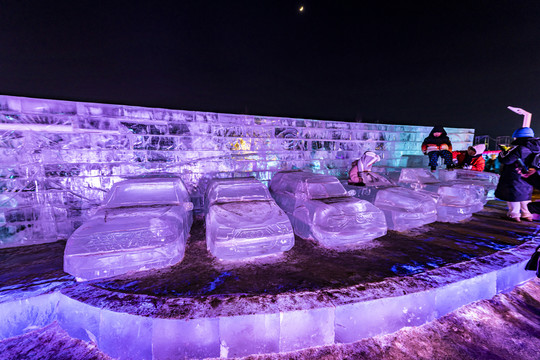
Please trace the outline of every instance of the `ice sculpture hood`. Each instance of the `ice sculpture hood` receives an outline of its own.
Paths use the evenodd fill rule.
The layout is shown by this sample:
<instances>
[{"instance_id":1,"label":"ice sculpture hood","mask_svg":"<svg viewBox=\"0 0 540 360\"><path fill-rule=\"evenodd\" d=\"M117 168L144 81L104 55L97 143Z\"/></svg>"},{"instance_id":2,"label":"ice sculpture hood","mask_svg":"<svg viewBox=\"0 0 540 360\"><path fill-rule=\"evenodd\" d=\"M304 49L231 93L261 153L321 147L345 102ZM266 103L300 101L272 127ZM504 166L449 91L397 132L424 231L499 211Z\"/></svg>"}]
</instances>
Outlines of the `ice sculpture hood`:
<instances>
[{"instance_id":1,"label":"ice sculpture hood","mask_svg":"<svg viewBox=\"0 0 540 360\"><path fill-rule=\"evenodd\" d=\"M371 171L373 164L379 161L380 161L380 156L371 151L367 151L357 160L357 164L358 170L359 172L364 171Z\"/></svg>"}]
</instances>

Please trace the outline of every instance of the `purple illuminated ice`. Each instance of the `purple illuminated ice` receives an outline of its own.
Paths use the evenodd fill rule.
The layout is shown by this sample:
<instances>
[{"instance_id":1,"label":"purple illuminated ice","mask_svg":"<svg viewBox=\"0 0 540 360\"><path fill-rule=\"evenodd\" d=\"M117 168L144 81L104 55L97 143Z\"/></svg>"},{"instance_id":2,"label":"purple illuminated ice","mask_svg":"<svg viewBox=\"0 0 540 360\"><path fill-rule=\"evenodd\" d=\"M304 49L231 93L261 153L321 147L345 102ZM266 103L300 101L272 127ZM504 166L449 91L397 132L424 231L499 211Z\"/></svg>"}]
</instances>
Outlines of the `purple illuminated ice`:
<instances>
[{"instance_id":1,"label":"purple illuminated ice","mask_svg":"<svg viewBox=\"0 0 540 360\"><path fill-rule=\"evenodd\" d=\"M364 186L349 185L346 181L342 183L346 189L355 191L355 197L368 201L373 204L385 214L388 229L396 231L404 231L431 223L437 221L437 212L436 205L439 197L435 194L422 191L417 191L396 185L390 180L381 174L373 172L361 172L360 174L363 180Z\"/></svg>"},{"instance_id":2,"label":"purple illuminated ice","mask_svg":"<svg viewBox=\"0 0 540 360\"><path fill-rule=\"evenodd\" d=\"M131 271L137 271L165 267L180 262L184 256L186 242L192 223L192 205L187 191L181 179L172 177L150 177L126 180L114 184L103 205L99 207L95 214L72 234L67 243L64 256L64 271L73 275L80 281L114 276Z\"/></svg>"},{"instance_id":3,"label":"purple illuminated ice","mask_svg":"<svg viewBox=\"0 0 540 360\"><path fill-rule=\"evenodd\" d=\"M437 215L436 204L438 200L438 195L432 193L417 191L398 186L381 174L371 171L373 165L381 159L377 154L371 151L366 151L359 159L354 162L349 174L350 178L350 182L344 181L343 184L348 191L353 190L356 197L370 202L383 211L385 215L388 229L398 231L404 231L412 228L419 227L437 220Z\"/></svg>"},{"instance_id":4,"label":"purple illuminated ice","mask_svg":"<svg viewBox=\"0 0 540 360\"><path fill-rule=\"evenodd\" d=\"M482 209L485 200L483 187L477 185L447 182L441 182L430 172L426 169L420 168L403 168L400 173L399 184L416 190L423 190L437 194L440 196L437 206L437 220L441 222L458 222L470 218L473 213Z\"/></svg>"},{"instance_id":5,"label":"purple illuminated ice","mask_svg":"<svg viewBox=\"0 0 540 360\"><path fill-rule=\"evenodd\" d=\"M270 183L270 190L277 203L287 214L291 220L295 233L302 238L314 240L326 247L337 247L364 243L386 234L387 228L385 217L383 212L367 201L351 197L338 179L332 176L316 174L294 170L292 171L282 171L275 174Z\"/></svg>"},{"instance_id":6,"label":"purple illuminated ice","mask_svg":"<svg viewBox=\"0 0 540 360\"><path fill-rule=\"evenodd\" d=\"M453 171L439 171L438 176L441 181L446 182L454 181L457 183L467 183L475 185L479 185L483 187L485 191L485 202L495 199L494 193L500 178L498 174L488 172L484 172L469 170L461 169L457 169Z\"/></svg>"},{"instance_id":7,"label":"purple illuminated ice","mask_svg":"<svg viewBox=\"0 0 540 360\"><path fill-rule=\"evenodd\" d=\"M208 184L206 199L206 238L208 250L215 256L221 259L234 260L283 252L291 249L294 244L294 234L288 217L277 205L269 193L267 187L254 178L214 179Z\"/></svg>"}]
</instances>

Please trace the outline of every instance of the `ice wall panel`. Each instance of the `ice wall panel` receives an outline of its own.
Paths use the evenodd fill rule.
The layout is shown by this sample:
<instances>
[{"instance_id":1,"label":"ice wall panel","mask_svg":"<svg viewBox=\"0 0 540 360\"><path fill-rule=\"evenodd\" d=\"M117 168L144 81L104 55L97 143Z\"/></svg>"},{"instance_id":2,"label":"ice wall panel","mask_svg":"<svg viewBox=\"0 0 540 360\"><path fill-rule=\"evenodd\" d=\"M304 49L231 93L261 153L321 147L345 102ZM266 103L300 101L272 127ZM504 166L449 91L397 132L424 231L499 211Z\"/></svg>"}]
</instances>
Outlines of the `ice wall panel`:
<instances>
[{"instance_id":1,"label":"ice wall panel","mask_svg":"<svg viewBox=\"0 0 540 360\"><path fill-rule=\"evenodd\" d=\"M252 354L258 354L279 352L279 341L280 325L279 314L259 314L243 316L223 317L219 319L220 347L220 357L235 357L246 356Z\"/></svg>"},{"instance_id":2,"label":"ice wall panel","mask_svg":"<svg viewBox=\"0 0 540 360\"><path fill-rule=\"evenodd\" d=\"M280 313L280 352L292 351L305 348L328 345L334 343L334 325L335 319L334 312L334 308L318 308L320 309L303 310L284 312Z\"/></svg>"},{"instance_id":3,"label":"ice wall panel","mask_svg":"<svg viewBox=\"0 0 540 360\"><path fill-rule=\"evenodd\" d=\"M152 342L154 359L168 359L201 358L220 357L219 322L218 318L201 318L203 319L180 320L158 319L153 319L153 329Z\"/></svg>"},{"instance_id":4,"label":"ice wall panel","mask_svg":"<svg viewBox=\"0 0 540 360\"><path fill-rule=\"evenodd\" d=\"M434 319L436 314L434 309L435 291L426 291L397 297L392 297L357 303L336 306L335 312L336 322L336 328L335 341L342 343L351 343L366 338L382 334L391 333L398 330L406 324L408 326L417 326Z\"/></svg>"},{"instance_id":5,"label":"ice wall panel","mask_svg":"<svg viewBox=\"0 0 540 360\"><path fill-rule=\"evenodd\" d=\"M351 162L367 150L376 151L381 157L380 167L401 167L408 164L407 156L422 156L419 146L432 127L357 123L171 110L118 105L74 102L6 96L0 96L0 193L16 200L0 202L0 247L50 241L66 237L87 218L88 212L97 206L114 183L127 177L152 172L171 172L180 174L190 191L198 212L207 181L212 177L253 176L266 183L276 171L287 169L304 169L345 178ZM23 224L5 223L5 213L16 208L37 207L36 216ZM466 149L472 142L474 134L471 129L446 128L456 149ZM54 214L55 226L45 226L46 218L45 214ZM38 202L37 193L44 199Z\"/></svg>"}]
</instances>

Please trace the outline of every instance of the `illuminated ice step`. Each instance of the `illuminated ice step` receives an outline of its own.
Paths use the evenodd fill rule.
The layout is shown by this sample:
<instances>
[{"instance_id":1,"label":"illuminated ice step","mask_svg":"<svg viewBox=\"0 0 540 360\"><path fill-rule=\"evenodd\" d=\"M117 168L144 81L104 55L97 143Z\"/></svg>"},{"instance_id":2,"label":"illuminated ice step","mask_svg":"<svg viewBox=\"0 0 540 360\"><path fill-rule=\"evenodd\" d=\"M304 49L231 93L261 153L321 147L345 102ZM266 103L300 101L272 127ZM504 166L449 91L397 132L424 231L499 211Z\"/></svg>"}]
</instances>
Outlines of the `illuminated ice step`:
<instances>
[{"instance_id":1,"label":"illuminated ice step","mask_svg":"<svg viewBox=\"0 0 540 360\"><path fill-rule=\"evenodd\" d=\"M430 172L426 169L420 168L403 168L400 173L398 184L416 190L421 190L433 193L438 195L439 199L437 203L437 221L444 222L458 222L470 218L474 212L482 210L486 201L486 197L484 187L480 185L472 184L468 182L464 183L456 181L441 182Z\"/></svg>"},{"instance_id":2,"label":"illuminated ice step","mask_svg":"<svg viewBox=\"0 0 540 360\"><path fill-rule=\"evenodd\" d=\"M351 197L336 177L300 171L281 171L274 175L270 184L270 191L277 203L289 216L295 233L302 238L311 239L326 247L336 247L361 244L386 234L387 228L385 217L382 211L367 201Z\"/></svg>"},{"instance_id":3,"label":"illuminated ice step","mask_svg":"<svg viewBox=\"0 0 540 360\"><path fill-rule=\"evenodd\" d=\"M234 178L232 179L213 179L208 186L206 198L206 240L208 250L215 256L221 259L235 260L258 256L274 254L289 250L294 246L294 234L288 217L277 205L270 195L267 187L254 178Z\"/></svg>"},{"instance_id":4,"label":"illuminated ice step","mask_svg":"<svg viewBox=\"0 0 540 360\"><path fill-rule=\"evenodd\" d=\"M180 262L184 256L186 242L192 223L192 206L186 189L180 178L154 177L127 180L114 184L104 203L91 218L75 231L67 241L64 257L64 271L73 275L79 280L88 280L119 275L127 272L161 268Z\"/></svg>"}]
</instances>

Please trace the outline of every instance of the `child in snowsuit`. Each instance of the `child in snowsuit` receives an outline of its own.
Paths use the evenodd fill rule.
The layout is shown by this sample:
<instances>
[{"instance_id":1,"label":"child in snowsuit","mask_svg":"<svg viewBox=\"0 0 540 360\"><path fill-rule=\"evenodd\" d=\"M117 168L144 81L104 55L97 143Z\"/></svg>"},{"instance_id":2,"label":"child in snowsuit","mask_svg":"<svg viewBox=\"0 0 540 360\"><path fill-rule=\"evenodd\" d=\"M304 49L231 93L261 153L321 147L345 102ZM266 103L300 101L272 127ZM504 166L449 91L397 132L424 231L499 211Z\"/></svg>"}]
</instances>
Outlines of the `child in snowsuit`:
<instances>
[{"instance_id":1,"label":"child in snowsuit","mask_svg":"<svg viewBox=\"0 0 540 360\"><path fill-rule=\"evenodd\" d=\"M485 144L480 144L468 147L468 150L464 151L459 151L453 152L457 162L455 166L459 168L476 171L484 171L485 165L485 159L481 156L485 149Z\"/></svg>"},{"instance_id":2,"label":"child in snowsuit","mask_svg":"<svg viewBox=\"0 0 540 360\"><path fill-rule=\"evenodd\" d=\"M524 127L515 131L512 136L516 139L511 144L513 147L499 154L499 161L504 165L502 169L500 179L495 192L496 197L507 202L508 210L507 217L515 221L519 222L523 219L528 221L532 221L532 215L527 206L531 199L533 190L530 180L522 176L521 166L519 162L521 160L526 166L530 165L536 153L540 152L540 139L534 138L534 133L532 129L528 127Z\"/></svg>"},{"instance_id":3,"label":"child in snowsuit","mask_svg":"<svg viewBox=\"0 0 540 360\"><path fill-rule=\"evenodd\" d=\"M449 138L445 130L442 126L435 126L431 131L428 137L425 138L422 144L422 150L424 154L428 155L429 159L429 165L433 173L436 169L437 165L438 157L442 157L448 169L453 169L452 152L452 146Z\"/></svg>"},{"instance_id":4,"label":"child in snowsuit","mask_svg":"<svg viewBox=\"0 0 540 360\"><path fill-rule=\"evenodd\" d=\"M353 161L351 169L349 171L349 175L348 184L350 185L365 186L364 180L361 173L371 171L372 166L375 162L380 161L380 156L371 151L367 151L357 160Z\"/></svg>"}]
</instances>

